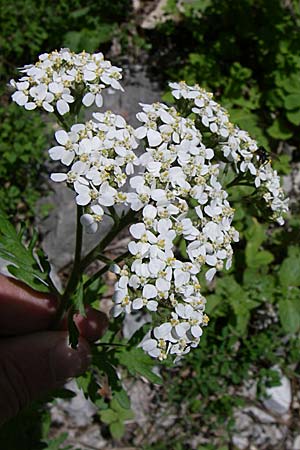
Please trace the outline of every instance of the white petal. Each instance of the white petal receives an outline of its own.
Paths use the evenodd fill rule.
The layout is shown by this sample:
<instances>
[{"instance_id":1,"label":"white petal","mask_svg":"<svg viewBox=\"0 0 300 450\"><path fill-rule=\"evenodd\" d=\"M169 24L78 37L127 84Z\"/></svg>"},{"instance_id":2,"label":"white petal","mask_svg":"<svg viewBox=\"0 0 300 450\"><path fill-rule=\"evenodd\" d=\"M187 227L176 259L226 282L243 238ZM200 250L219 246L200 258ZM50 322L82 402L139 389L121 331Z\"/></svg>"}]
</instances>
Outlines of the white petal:
<instances>
[{"instance_id":1,"label":"white petal","mask_svg":"<svg viewBox=\"0 0 300 450\"><path fill-rule=\"evenodd\" d=\"M83 105L87 107L91 106L94 103L95 95L91 93L86 93L83 98L82 101Z\"/></svg>"},{"instance_id":2,"label":"white petal","mask_svg":"<svg viewBox=\"0 0 300 450\"><path fill-rule=\"evenodd\" d=\"M135 299L132 303L132 308L135 310L141 309L143 306L143 302L141 298L139 298Z\"/></svg>"},{"instance_id":3,"label":"white petal","mask_svg":"<svg viewBox=\"0 0 300 450\"><path fill-rule=\"evenodd\" d=\"M170 332L172 328L172 325L169 323L165 323L161 325L160 326L155 328L154 331L154 335L157 339L167 337L167 336Z\"/></svg>"},{"instance_id":4,"label":"white petal","mask_svg":"<svg viewBox=\"0 0 300 450\"><path fill-rule=\"evenodd\" d=\"M195 325L191 327L191 331L192 335L196 338L199 338L202 334L203 332L199 325Z\"/></svg>"},{"instance_id":5,"label":"white petal","mask_svg":"<svg viewBox=\"0 0 300 450\"><path fill-rule=\"evenodd\" d=\"M205 277L208 282L212 281L213 278L216 272L216 269L214 268L209 269L206 273L205 276Z\"/></svg>"},{"instance_id":6,"label":"white petal","mask_svg":"<svg viewBox=\"0 0 300 450\"><path fill-rule=\"evenodd\" d=\"M84 194L79 194L76 198L76 203L81 206L85 206L90 203L91 199L91 198L88 194L82 193Z\"/></svg>"},{"instance_id":7,"label":"white petal","mask_svg":"<svg viewBox=\"0 0 300 450\"><path fill-rule=\"evenodd\" d=\"M149 129L147 133L147 136L150 147L155 147L161 144L162 140L161 134L157 131L155 130Z\"/></svg>"},{"instance_id":8,"label":"white petal","mask_svg":"<svg viewBox=\"0 0 300 450\"><path fill-rule=\"evenodd\" d=\"M103 105L103 99L102 95L98 93L97 95L96 93L96 98L95 102L98 108L101 108Z\"/></svg>"},{"instance_id":9,"label":"white petal","mask_svg":"<svg viewBox=\"0 0 300 450\"><path fill-rule=\"evenodd\" d=\"M143 212L143 217L151 219L154 219L156 217L157 213L157 209L152 205L148 205L144 207Z\"/></svg>"},{"instance_id":10,"label":"white petal","mask_svg":"<svg viewBox=\"0 0 300 450\"><path fill-rule=\"evenodd\" d=\"M66 180L67 179L67 175L63 173L52 173L50 177L52 181L58 182L62 182Z\"/></svg>"},{"instance_id":11,"label":"white petal","mask_svg":"<svg viewBox=\"0 0 300 450\"><path fill-rule=\"evenodd\" d=\"M65 101L60 99L60 100L57 101L56 106L57 110L60 115L63 115L69 112L70 109L68 103Z\"/></svg>"},{"instance_id":12,"label":"white petal","mask_svg":"<svg viewBox=\"0 0 300 450\"><path fill-rule=\"evenodd\" d=\"M158 303L157 301L151 300L147 303L147 305L146 306L149 311L157 311Z\"/></svg>"},{"instance_id":13,"label":"white petal","mask_svg":"<svg viewBox=\"0 0 300 450\"><path fill-rule=\"evenodd\" d=\"M145 226L143 223L136 223L138 224L131 225L129 229L130 232L133 237L137 239L140 239L146 231Z\"/></svg>"},{"instance_id":14,"label":"white petal","mask_svg":"<svg viewBox=\"0 0 300 450\"><path fill-rule=\"evenodd\" d=\"M140 345L142 346L142 347L144 351L149 352L149 351L157 348L157 341L154 339L148 339Z\"/></svg>"},{"instance_id":15,"label":"white petal","mask_svg":"<svg viewBox=\"0 0 300 450\"><path fill-rule=\"evenodd\" d=\"M33 102L29 102L25 104L25 109L28 110L33 110L38 106Z\"/></svg>"},{"instance_id":16,"label":"white petal","mask_svg":"<svg viewBox=\"0 0 300 450\"><path fill-rule=\"evenodd\" d=\"M144 139L142 138L146 137L147 133L147 128L143 126L138 128L137 128L134 133L135 137L139 139Z\"/></svg>"},{"instance_id":17,"label":"white petal","mask_svg":"<svg viewBox=\"0 0 300 450\"><path fill-rule=\"evenodd\" d=\"M148 298L146 299L155 298L157 295L157 290L155 286L150 284L146 284L143 289L143 297Z\"/></svg>"},{"instance_id":18,"label":"white petal","mask_svg":"<svg viewBox=\"0 0 300 450\"><path fill-rule=\"evenodd\" d=\"M49 149L49 156L54 160L60 160L64 152L64 147L60 146L56 146Z\"/></svg>"},{"instance_id":19,"label":"white petal","mask_svg":"<svg viewBox=\"0 0 300 450\"><path fill-rule=\"evenodd\" d=\"M61 162L66 165L69 166L72 162L74 158L75 155L73 151L65 151L61 159Z\"/></svg>"},{"instance_id":20,"label":"white petal","mask_svg":"<svg viewBox=\"0 0 300 450\"><path fill-rule=\"evenodd\" d=\"M55 136L55 137L58 143L62 144L60 145L64 145L68 142L69 138L68 133L64 130L63 130L56 131Z\"/></svg>"}]
</instances>

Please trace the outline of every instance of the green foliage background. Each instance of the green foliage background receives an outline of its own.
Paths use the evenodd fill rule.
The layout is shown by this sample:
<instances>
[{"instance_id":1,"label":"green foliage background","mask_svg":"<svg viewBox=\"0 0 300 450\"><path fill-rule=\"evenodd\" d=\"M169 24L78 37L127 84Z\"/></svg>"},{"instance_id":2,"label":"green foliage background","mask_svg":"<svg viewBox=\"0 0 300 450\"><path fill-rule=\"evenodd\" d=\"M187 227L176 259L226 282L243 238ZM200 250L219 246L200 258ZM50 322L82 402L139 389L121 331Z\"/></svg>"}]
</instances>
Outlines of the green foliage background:
<instances>
[{"instance_id":1,"label":"green foliage background","mask_svg":"<svg viewBox=\"0 0 300 450\"><path fill-rule=\"evenodd\" d=\"M298 129L300 122L300 80L299 76L300 64L299 30L300 24L300 11L299 2L295 1L285 2L281 0L242 0L238 2L234 0L194 0L181 2L174 0L169 0L167 10L169 14L177 17L176 21L169 19L148 36L152 44L152 56L157 60L160 73L174 80L183 79L190 83L197 83L213 92L231 112L232 120L248 130L266 149L275 149L279 140L287 140L299 144Z\"/></svg>"},{"instance_id":2,"label":"green foliage background","mask_svg":"<svg viewBox=\"0 0 300 450\"><path fill-rule=\"evenodd\" d=\"M136 29L135 42L148 50L152 74L166 86L166 81L184 79L189 83L198 83L214 92L218 101L230 111L232 120L251 133L266 150L276 154L273 163L281 175L289 174L292 163L299 162L300 86L300 9L298 1L262 0L194 0L183 2L169 0L166 12L173 17L149 32L132 26L131 0L97 2L78 0L49 2L28 0L0 1L1 21L0 92L2 96L0 110L0 199L1 207L18 219L20 212L29 220L34 215L34 203L40 194L47 126L36 112L28 113L9 103L6 82L16 75L15 68L35 60L38 54L65 46L77 51L105 51L109 48L112 37L118 35L124 48L129 51L127 30ZM175 367L167 363L162 372L163 386L156 390L157 400L178 411L177 426L165 430L165 439L149 446L145 438L143 449L185 449L187 440L201 430L209 438L215 433L219 438L219 447L209 445L198 449L227 449L234 429L233 410L249 401L238 391L244 383L257 384L257 403L264 394L266 387L278 383L278 373L272 368L277 364L296 385L299 379L300 285L299 206L295 206L284 228L262 225L263 217L257 219L251 203L251 194L241 203L236 189L229 194L236 211L235 226L240 232L241 240L235 247L234 263L230 272L223 273L205 293L208 298L207 310L211 320L204 333L200 347ZM99 417L114 438L120 439L124 432L124 421L132 417L127 395L112 369L121 364L127 366L124 371L131 376L146 376L154 383L158 383L147 360L135 353L133 340L130 354L126 353L119 341L114 340L115 330L111 329L105 339L110 345L101 350L95 350L97 359L102 362L101 376L108 371L110 385L114 393L113 400L109 403L97 398L98 385L90 373L78 380L85 393L91 395L101 410ZM53 440L48 439L49 417L45 411L39 417L30 410L0 432L0 448L19 450L19 443L11 438L16 427L24 438L22 450L48 449L63 450L65 435ZM42 425L36 436L29 433L32 423ZM104 292L101 285L95 288L94 294ZM180 250L184 259L186 249L181 245ZM130 438L123 438L124 444L131 444ZM113 351L115 345L120 345L117 352ZM120 23L125 31L119 33Z\"/></svg>"}]
</instances>

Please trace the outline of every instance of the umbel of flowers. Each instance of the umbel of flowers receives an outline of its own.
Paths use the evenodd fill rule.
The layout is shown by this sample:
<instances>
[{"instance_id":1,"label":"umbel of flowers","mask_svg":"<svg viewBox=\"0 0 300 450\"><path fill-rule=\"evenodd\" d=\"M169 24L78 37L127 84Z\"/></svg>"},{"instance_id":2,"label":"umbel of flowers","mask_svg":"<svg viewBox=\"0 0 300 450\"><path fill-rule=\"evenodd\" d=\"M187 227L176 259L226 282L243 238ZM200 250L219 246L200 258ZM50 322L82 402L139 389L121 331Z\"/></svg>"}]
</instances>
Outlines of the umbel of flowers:
<instances>
[{"instance_id":1,"label":"umbel of flowers","mask_svg":"<svg viewBox=\"0 0 300 450\"><path fill-rule=\"evenodd\" d=\"M28 110L32 110L37 108L41 108L48 112L56 112L60 115L65 115L70 111L70 107L75 101L79 93L82 98L82 102L86 107L90 106L95 102L98 107L102 107L103 101L101 93L104 88L109 87L118 90L122 88L118 80L121 79L121 69L111 65L110 61L105 60L102 53L90 54L84 51L78 54L72 52L68 49L61 49L59 52L55 51L49 54L45 53L39 56L39 61L33 65L26 65L20 71L25 74L17 81L11 79L11 84L16 90L12 96L12 98L18 105L23 106Z\"/></svg>"},{"instance_id":2,"label":"umbel of flowers","mask_svg":"<svg viewBox=\"0 0 300 450\"><path fill-rule=\"evenodd\" d=\"M115 287L113 315L128 314L143 309L152 315L154 326L143 339L141 346L150 355L161 360L172 354L177 359L199 344L203 326L207 325L208 319L204 311L206 300L202 294L198 276L203 271L207 281L211 281L216 272L231 267L233 251L231 244L239 239L238 233L231 224L234 214L229 202L226 187L221 184L221 175L226 167L237 173L238 178L252 179L254 188L259 192L269 208L273 219L282 224L284 214L288 211L287 201L280 186L280 179L269 163L261 160L257 144L247 133L231 123L227 111L214 101L212 95L199 87L181 83L169 83L182 115L177 109L158 102L151 105L141 103L142 111L136 115L141 124L135 131L121 116L105 110L94 114L92 120L85 123L76 123L54 133L57 144L49 150L50 159L61 162L65 169L51 174L51 179L56 182L65 182L76 192L75 201L84 211L79 220L88 234L96 231L105 214L116 217L115 205L124 204L131 213L130 240L127 254L122 264L112 266L118 278ZM84 52L77 55L65 48L58 52L41 55L38 62L21 70L27 75L10 83L16 90L12 97L15 102L27 109L42 108L46 111L72 115L70 103L89 106L95 101L98 107L102 106L101 90L107 87L120 90L121 69L104 60L102 53L91 55ZM176 250L176 244L181 238L185 241L187 258L181 258Z\"/></svg>"}]
</instances>

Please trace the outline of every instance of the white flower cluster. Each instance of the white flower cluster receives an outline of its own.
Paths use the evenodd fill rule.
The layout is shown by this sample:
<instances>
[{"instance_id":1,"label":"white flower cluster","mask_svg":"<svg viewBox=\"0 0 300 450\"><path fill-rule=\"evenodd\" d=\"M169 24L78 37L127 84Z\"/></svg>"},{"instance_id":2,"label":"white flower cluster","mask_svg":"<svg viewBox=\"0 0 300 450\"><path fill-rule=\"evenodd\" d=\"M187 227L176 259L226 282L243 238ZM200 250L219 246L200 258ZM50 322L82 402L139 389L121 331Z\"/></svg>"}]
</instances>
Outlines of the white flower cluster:
<instances>
[{"instance_id":1,"label":"white flower cluster","mask_svg":"<svg viewBox=\"0 0 300 450\"><path fill-rule=\"evenodd\" d=\"M143 124L135 132L137 138L146 138L147 148L138 160L144 171L131 179L130 184L135 191L127 196L133 210L142 210L143 221L130 227L130 232L135 241L130 242L128 248L131 255L131 263L118 270L119 278L116 284L114 315L118 315L123 311L129 313L144 307L150 311L160 310L164 317L164 322L153 329L151 336L143 342L142 346L151 356L163 359L169 354L174 354L180 357L198 344L202 333L202 326L207 324L208 319L204 312L205 299L201 293L197 275L205 268L206 279L210 281L216 272L224 267L229 268L231 264L232 252L231 241L238 241L238 233L231 225L234 212L227 200L227 194L217 180L219 173L219 167L211 162L214 156L214 150L204 147L200 132L196 129L193 120L182 118L174 108L169 108L163 104L158 103L151 105L142 104L143 111L136 116ZM178 260L174 251L174 242L175 238L182 238L186 241L187 261Z\"/></svg>"},{"instance_id":2,"label":"white flower cluster","mask_svg":"<svg viewBox=\"0 0 300 450\"><path fill-rule=\"evenodd\" d=\"M127 124L124 118L109 111L93 114L93 120L55 132L57 144L49 150L50 157L68 167L67 171L52 173L51 180L66 183L76 192L76 203L85 209L80 221L88 233L95 233L105 213L112 214L111 206L122 203L130 206L131 210L136 211L139 222L130 226L130 233L133 239L128 246L130 255L122 268L114 267L118 277L115 287L114 316L144 309L159 313L154 316L154 326L141 343L142 348L153 357L165 359L169 353L179 358L199 343L203 328L209 320L204 311L206 300L201 293L198 275L203 271L207 281L211 281L217 271L231 267L232 253L231 243L239 239L238 233L231 225L234 212L227 199L228 195L221 185L218 155L222 154L240 176L249 174L254 177L254 186L260 189L277 222L283 223L282 215L288 208L276 171L261 159L257 144L247 133L230 123L227 111L215 102L212 95L199 87L180 82L170 84L173 94L196 119L182 117L176 110L161 103L141 104L143 110L136 115L142 125L135 130ZM84 52L76 54L67 49L40 55L37 63L20 69L25 74L18 81L10 80L15 91L11 99L28 110L39 108L62 115L70 112L70 118L76 115L82 102L86 108L95 102L98 107L103 105L102 91L106 86L120 91L121 70L105 60L102 53L92 54ZM215 136L217 143L210 149L200 131L203 127ZM186 259L180 258L175 250L180 239L186 246ZM145 142L145 150L138 158L135 153L140 138ZM124 185L129 177L132 191L128 193ZM139 166L140 172L136 174L133 166Z\"/></svg>"},{"instance_id":3,"label":"white flower cluster","mask_svg":"<svg viewBox=\"0 0 300 450\"><path fill-rule=\"evenodd\" d=\"M288 199L286 199L280 184L280 179L276 171L272 168L270 163L263 162L258 151L258 146L256 141L252 139L246 131L241 130L230 122L228 112L216 102L213 99L213 94L209 93L197 85L190 86L183 82L177 83L170 83L173 96L178 100L182 98L192 102L190 106L192 112L199 117L201 124L219 137L219 141L217 147L221 149L225 157L232 163L237 172L249 172L255 179L255 186L262 188L264 192L263 196L268 206L273 212L273 218L280 224L284 223L282 215L288 211Z\"/></svg>"},{"instance_id":4,"label":"white flower cluster","mask_svg":"<svg viewBox=\"0 0 300 450\"><path fill-rule=\"evenodd\" d=\"M109 87L118 90L123 90L118 80L121 79L121 69L111 65L110 61L105 60L102 53L91 54L84 52L76 54L68 49L62 49L59 51L54 51L51 53L45 53L39 56L38 62L33 65L26 65L20 71L25 74L17 82L11 79L10 84L15 90L12 98L18 105L23 106L28 110L32 110L37 108L41 108L49 112L56 112L63 115L70 111L70 105L76 100L76 95L80 94L82 98L82 102L86 107L90 106L95 102L98 107L102 107L103 101L101 93L104 88Z\"/></svg>"},{"instance_id":5,"label":"white flower cluster","mask_svg":"<svg viewBox=\"0 0 300 450\"><path fill-rule=\"evenodd\" d=\"M97 231L98 225L102 220L104 213L104 207L109 207L115 204L126 203L128 194L119 190L124 186L129 175L133 173L133 167L138 160L133 150L137 148L138 144L135 138L133 128L126 124L124 117L109 112L93 114L95 121L90 121L84 124L76 124L72 126L70 131L59 130L55 134L58 145L53 147L48 151L51 159L60 161L71 169L66 173L51 173L52 181L61 182L65 181L77 192L76 204L87 207L87 212L80 218L87 232L93 233Z\"/></svg>"}]
</instances>

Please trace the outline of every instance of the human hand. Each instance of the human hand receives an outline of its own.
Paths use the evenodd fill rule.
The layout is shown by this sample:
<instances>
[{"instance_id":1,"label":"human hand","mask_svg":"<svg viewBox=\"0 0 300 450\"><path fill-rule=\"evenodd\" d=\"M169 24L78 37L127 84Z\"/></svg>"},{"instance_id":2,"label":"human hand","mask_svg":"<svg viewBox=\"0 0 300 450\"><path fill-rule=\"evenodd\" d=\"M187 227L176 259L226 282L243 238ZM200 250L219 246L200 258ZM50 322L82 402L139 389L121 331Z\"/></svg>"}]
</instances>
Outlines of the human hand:
<instances>
[{"instance_id":1,"label":"human hand","mask_svg":"<svg viewBox=\"0 0 300 450\"><path fill-rule=\"evenodd\" d=\"M67 379L84 373L88 366L91 358L88 341L94 341L102 336L107 325L107 319L103 313L87 308L87 318L77 315L74 319L80 333L78 348L74 350L68 344L68 331L48 331L55 316L57 305L55 297L36 292L22 283L10 278L0 275L0 425L18 413L24 406L48 392L64 385Z\"/></svg>"}]
</instances>

